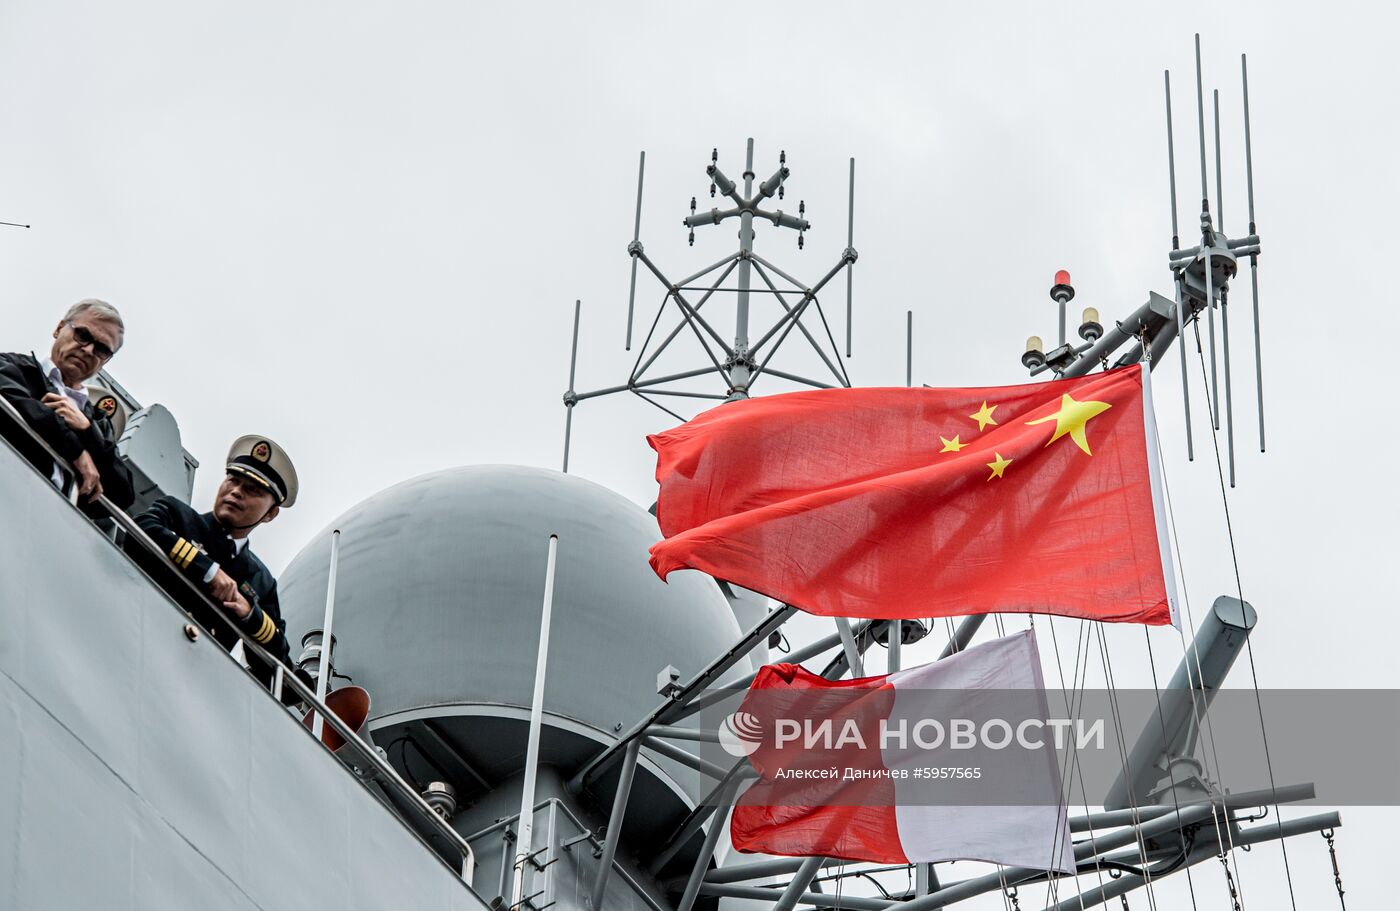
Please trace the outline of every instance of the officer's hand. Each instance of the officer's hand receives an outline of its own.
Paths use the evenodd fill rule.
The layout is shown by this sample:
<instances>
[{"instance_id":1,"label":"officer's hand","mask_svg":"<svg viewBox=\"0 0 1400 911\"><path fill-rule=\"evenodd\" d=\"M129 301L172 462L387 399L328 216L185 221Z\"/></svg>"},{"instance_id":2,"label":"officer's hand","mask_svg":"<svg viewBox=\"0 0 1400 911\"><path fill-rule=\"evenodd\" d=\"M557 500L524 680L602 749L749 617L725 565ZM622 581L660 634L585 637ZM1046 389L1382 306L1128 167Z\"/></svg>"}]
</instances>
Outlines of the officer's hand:
<instances>
[{"instance_id":1,"label":"officer's hand","mask_svg":"<svg viewBox=\"0 0 1400 911\"><path fill-rule=\"evenodd\" d=\"M237 585L234 581L221 567L207 585L212 596L221 602L228 603L240 597L237 589Z\"/></svg>"},{"instance_id":2,"label":"officer's hand","mask_svg":"<svg viewBox=\"0 0 1400 911\"><path fill-rule=\"evenodd\" d=\"M83 412L68 397L51 392L44 395L40 402L48 407L54 410L70 429L80 432L87 430L91 422Z\"/></svg>"},{"instance_id":3,"label":"officer's hand","mask_svg":"<svg viewBox=\"0 0 1400 911\"><path fill-rule=\"evenodd\" d=\"M238 620L246 619L250 615L252 608L248 601L242 595L235 593L233 600L224 601L224 608Z\"/></svg>"},{"instance_id":4,"label":"officer's hand","mask_svg":"<svg viewBox=\"0 0 1400 911\"><path fill-rule=\"evenodd\" d=\"M98 471L89 453L84 450L72 464L78 475L80 495L85 498L94 499L101 495L103 491Z\"/></svg>"}]
</instances>

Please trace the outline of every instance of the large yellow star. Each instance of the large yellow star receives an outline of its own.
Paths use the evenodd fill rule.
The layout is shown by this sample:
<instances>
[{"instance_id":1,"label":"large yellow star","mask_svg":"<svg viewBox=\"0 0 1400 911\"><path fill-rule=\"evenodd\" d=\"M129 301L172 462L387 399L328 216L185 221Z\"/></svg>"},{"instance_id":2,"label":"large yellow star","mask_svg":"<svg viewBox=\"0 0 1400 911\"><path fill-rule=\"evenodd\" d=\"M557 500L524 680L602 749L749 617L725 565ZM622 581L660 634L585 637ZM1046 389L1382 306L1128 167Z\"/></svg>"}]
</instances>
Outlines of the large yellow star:
<instances>
[{"instance_id":1,"label":"large yellow star","mask_svg":"<svg viewBox=\"0 0 1400 911\"><path fill-rule=\"evenodd\" d=\"M951 440L940 436L940 439L944 445L939 453L953 452L957 452L964 448L966 444L961 443L959 439L960 435L955 435Z\"/></svg>"},{"instance_id":2,"label":"large yellow star","mask_svg":"<svg viewBox=\"0 0 1400 911\"><path fill-rule=\"evenodd\" d=\"M1005 469L1014 459L1004 459L999 452L995 453L996 460L990 463L986 463L992 472L987 479L989 481L994 478L998 478L1003 477L1003 473Z\"/></svg>"},{"instance_id":3,"label":"large yellow star","mask_svg":"<svg viewBox=\"0 0 1400 911\"><path fill-rule=\"evenodd\" d=\"M1067 434L1086 454L1092 455L1086 437L1085 428L1088 421L1112 407L1109 403L1094 401L1076 401L1068 394L1063 394L1060 411L1046 417L1026 422L1029 425L1041 424L1052 420L1056 421L1055 432L1046 445L1049 445Z\"/></svg>"},{"instance_id":4,"label":"large yellow star","mask_svg":"<svg viewBox=\"0 0 1400 911\"><path fill-rule=\"evenodd\" d=\"M979 425L979 432L985 429L988 424L993 425L999 424L991 415L998 406L996 405L988 406L987 402L984 400L980 409L968 417L977 421Z\"/></svg>"}]
</instances>

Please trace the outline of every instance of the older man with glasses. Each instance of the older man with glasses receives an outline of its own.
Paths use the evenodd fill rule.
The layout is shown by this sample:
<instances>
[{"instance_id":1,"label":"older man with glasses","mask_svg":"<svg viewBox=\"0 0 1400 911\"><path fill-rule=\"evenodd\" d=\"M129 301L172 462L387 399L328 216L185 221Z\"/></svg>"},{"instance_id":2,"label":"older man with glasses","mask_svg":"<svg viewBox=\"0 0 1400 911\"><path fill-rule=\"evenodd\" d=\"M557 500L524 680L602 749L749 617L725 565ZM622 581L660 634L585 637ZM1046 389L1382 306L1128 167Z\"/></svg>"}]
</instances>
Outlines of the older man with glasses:
<instances>
[{"instance_id":1,"label":"older man with glasses","mask_svg":"<svg viewBox=\"0 0 1400 911\"><path fill-rule=\"evenodd\" d=\"M89 501L103 495L118 508L127 509L134 500L131 475L117 453L110 415L90 402L85 385L121 347L125 328L118 310L102 300L86 299L72 305L54 330L53 343L47 355L0 353L0 393L48 445L70 463L77 475L80 496ZM50 457L23 435L6 433L19 450L42 471L60 482L62 476Z\"/></svg>"}]
</instances>

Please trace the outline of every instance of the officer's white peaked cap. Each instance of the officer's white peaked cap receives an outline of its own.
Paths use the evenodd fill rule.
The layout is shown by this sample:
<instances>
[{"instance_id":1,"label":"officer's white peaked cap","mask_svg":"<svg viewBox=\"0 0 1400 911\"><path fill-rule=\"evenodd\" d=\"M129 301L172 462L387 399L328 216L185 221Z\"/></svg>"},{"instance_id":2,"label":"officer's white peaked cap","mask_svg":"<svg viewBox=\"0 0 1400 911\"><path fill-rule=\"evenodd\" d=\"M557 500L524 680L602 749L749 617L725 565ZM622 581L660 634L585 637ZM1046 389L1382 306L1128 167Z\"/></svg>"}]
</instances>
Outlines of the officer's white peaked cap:
<instances>
[{"instance_id":1,"label":"officer's white peaked cap","mask_svg":"<svg viewBox=\"0 0 1400 911\"><path fill-rule=\"evenodd\" d=\"M246 435L237 439L230 448L226 462L226 469L251 478L273 493L279 506L290 507L294 504L298 491L298 481L294 466L284 450L275 442L266 437L258 435Z\"/></svg>"}]
</instances>

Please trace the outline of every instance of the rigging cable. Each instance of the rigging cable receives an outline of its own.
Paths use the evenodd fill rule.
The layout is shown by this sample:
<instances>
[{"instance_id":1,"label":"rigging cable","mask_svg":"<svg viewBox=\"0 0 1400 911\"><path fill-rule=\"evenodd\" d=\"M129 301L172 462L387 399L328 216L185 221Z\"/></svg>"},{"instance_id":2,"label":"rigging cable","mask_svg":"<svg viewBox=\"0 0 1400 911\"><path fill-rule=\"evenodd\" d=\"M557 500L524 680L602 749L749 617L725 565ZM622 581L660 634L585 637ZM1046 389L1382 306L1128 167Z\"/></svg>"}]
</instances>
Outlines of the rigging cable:
<instances>
[{"instance_id":1,"label":"rigging cable","mask_svg":"<svg viewBox=\"0 0 1400 911\"><path fill-rule=\"evenodd\" d=\"M1190 694L1196 728L1204 741L1208 735L1210 756L1214 756L1216 787L1224 789L1223 772L1216 747L1216 740L1209 704L1199 706L1196 699L1196 685L1203 685L1203 674L1198 644L1194 636L1188 649L1183 629L1178 626L1178 634L1187 668ZM1163 491L1181 585L1181 594L1189 626L1196 629L1185 572L1173 503L1165 467L1166 463L1159 436L1157 443L1158 462L1162 469ZM1235 864L1235 874L1238 875L1238 860L1236 856L1232 830L1227 819L1222 838L1221 815L1228 816L1228 811L1221 809L1212 801L1211 812L1217 843ZM1198 355L1202 354L1199 333L1199 316L1194 316ZM1191 658L1195 660L1195 680L1190 679ZM1208 777L1210 773L1209 756L1202 755ZM1228 863L1225 870L1229 879Z\"/></svg>"},{"instance_id":2,"label":"rigging cable","mask_svg":"<svg viewBox=\"0 0 1400 911\"><path fill-rule=\"evenodd\" d=\"M998 873L1001 885L1001 894L1004 911L1011 911L1010 899L1003 866L997 863Z\"/></svg>"},{"instance_id":3,"label":"rigging cable","mask_svg":"<svg viewBox=\"0 0 1400 911\"><path fill-rule=\"evenodd\" d=\"M1142 627L1147 647L1155 699L1164 746L1168 741L1159 688L1148 627L1144 623ZM1180 829L1181 809L1173 777L1168 764L1168 777L1179 831L1184 841L1188 834ZM1152 355L1150 342L1145 328L1141 337L1146 365L1144 369L1150 373L1152 366ZM1189 864L1186 864L1186 874L1193 911L1198 908ZM1187 857L1194 839L1194 833L1183 850L1183 862ZM1127 898L1125 893L1121 895L1123 907L1127 909ZM1146 880L1150 875L1144 867L1143 875ZM1194 709L1194 692L1192 692L1193 707Z\"/></svg>"},{"instance_id":4,"label":"rigging cable","mask_svg":"<svg viewBox=\"0 0 1400 911\"><path fill-rule=\"evenodd\" d=\"M1167 743L1167 735L1158 681L1155 669L1155 660L1153 656L1150 636L1147 626L1143 624L1143 629L1147 647L1159 722L1162 732L1163 742ZM1196 898L1189 863L1185 869L1193 911L1197 908ZM1173 779L1171 790L1177 821L1179 827L1181 809ZM1183 854L1183 858L1189 853L1189 848ZM1187 836L1183 830L1182 835L1184 840ZM1169 771L1169 779L1172 779Z\"/></svg>"},{"instance_id":5,"label":"rigging cable","mask_svg":"<svg viewBox=\"0 0 1400 911\"><path fill-rule=\"evenodd\" d=\"M1055 861L1062 847L1060 836L1060 826L1057 825L1052 842L1052 848L1044 876L1048 885L1043 908L1048 909L1052 900L1058 902L1058 883L1059 875L1055 868ZM1067 794L1066 783L1066 777L1072 767L1072 762L1060 773L1059 792L1058 797ZM1035 616L1033 612L1030 616L1031 630L1035 625ZM1054 639L1053 628L1053 616L1049 621L1052 628L1052 640ZM1063 685L1063 676L1061 671L1061 680ZM1076 662L1076 673L1079 668Z\"/></svg>"},{"instance_id":6,"label":"rigging cable","mask_svg":"<svg viewBox=\"0 0 1400 911\"><path fill-rule=\"evenodd\" d=\"M1151 911L1156 911L1155 893L1150 874L1146 843L1140 828L1142 822L1136 796L1132 784L1115 679L1113 674L1102 623L1094 620L1094 627L1097 631L1109 698L1110 709L1115 727L1115 741L1119 751L1124 780L1128 783L1127 795L1132 812L1139 853L1144 871L1144 883Z\"/></svg>"},{"instance_id":7,"label":"rigging cable","mask_svg":"<svg viewBox=\"0 0 1400 911\"><path fill-rule=\"evenodd\" d=\"M1066 703L1067 721L1077 717L1076 709L1071 708L1069 692L1065 686L1062 664L1053 616L1049 622L1061 688ZM1077 770L1087 819L1090 815L1087 799L1087 790L1084 784L1082 769L1078 762L1077 739L1070 757L1067 773L1071 776L1070 782L1071 788L1066 788L1062 777L1062 791L1066 796L1066 804L1071 791L1073 773ZM1071 680L1076 697L1082 707L1082 695L1083 687L1079 685L1080 663L1080 656L1083 650L1081 634L1084 630L1086 621L1080 620L1080 630L1076 634L1076 647L1075 665ZM1093 860L1100 890L1104 888L1102 871L1099 866L1096 836L1092 822L1089 822L1089 842L1094 851ZM1052 850L1052 858L1058 855L1059 830L1057 826L1056 841ZM1080 899L1082 906L1082 893Z\"/></svg>"},{"instance_id":8,"label":"rigging cable","mask_svg":"<svg viewBox=\"0 0 1400 911\"><path fill-rule=\"evenodd\" d=\"M1275 798L1274 807L1277 822L1281 832L1282 822L1281 813L1277 799L1275 782L1261 697L1258 686L1257 673L1250 638L1246 637L1245 642L1258 715L1271 793ZM1221 461L1218 434L1212 426L1212 436L1223 509L1239 601L1244 602L1236 545L1234 540L1223 468ZM1279 841L1293 911L1297 910L1285 840L1280 836ZM1200 349L1199 323L1195 328L1198 347L1198 355L1202 369L1203 383L1205 380L1205 361Z\"/></svg>"}]
</instances>

